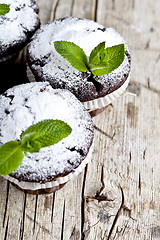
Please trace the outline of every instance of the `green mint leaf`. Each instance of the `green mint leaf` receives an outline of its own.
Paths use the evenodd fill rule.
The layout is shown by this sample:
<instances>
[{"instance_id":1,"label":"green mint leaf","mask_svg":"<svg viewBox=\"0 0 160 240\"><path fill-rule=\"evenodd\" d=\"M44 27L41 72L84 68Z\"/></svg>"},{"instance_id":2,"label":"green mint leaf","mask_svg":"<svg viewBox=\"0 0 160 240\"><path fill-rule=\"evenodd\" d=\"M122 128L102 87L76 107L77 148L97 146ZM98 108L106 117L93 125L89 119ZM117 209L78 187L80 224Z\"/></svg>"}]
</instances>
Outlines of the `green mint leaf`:
<instances>
[{"instance_id":1,"label":"green mint leaf","mask_svg":"<svg viewBox=\"0 0 160 240\"><path fill-rule=\"evenodd\" d=\"M9 5L5 4L0 4L0 15L4 15L8 13L10 10L10 9Z\"/></svg>"},{"instance_id":2,"label":"green mint leaf","mask_svg":"<svg viewBox=\"0 0 160 240\"><path fill-rule=\"evenodd\" d=\"M83 50L78 46L72 42L62 41L55 41L54 44L54 46L57 52L61 55L66 59L67 59L70 64L75 68L82 72L84 72L88 71L88 60L86 55Z\"/></svg>"},{"instance_id":3,"label":"green mint leaf","mask_svg":"<svg viewBox=\"0 0 160 240\"><path fill-rule=\"evenodd\" d=\"M31 126L22 134L21 139L22 140L21 147L23 151L28 152L37 152L41 149L40 148L49 146L53 145L69 135L70 134L72 130L70 126L64 122L60 120L53 120L48 119L48 120L41 121Z\"/></svg>"},{"instance_id":4,"label":"green mint leaf","mask_svg":"<svg viewBox=\"0 0 160 240\"><path fill-rule=\"evenodd\" d=\"M104 51L101 50L99 56L99 62L97 63L98 62L93 63L93 61L90 63L89 64L90 69L92 73L93 74L99 76L110 73L114 70L120 66L124 59L125 55L125 48L124 44L121 44L114 46L104 49Z\"/></svg>"},{"instance_id":5,"label":"green mint leaf","mask_svg":"<svg viewBox=\"0 0 160 240\"><path fill-rule=\"evenodd\" d=\"M102 42L94 48L91 53L89 57L89 65L94 65L95 63L98 64L100 63L104 54L103 55L105 47L105 42Z\"/></svg>"},{"instance_id":6,"label":"green mint leaf","mask_svg":"<svg viewBox=\"0 0 160 240\"><path fill-rule=\"evenodd\" d=\"M23 159L24 155L21 149L20 142L18 141L11 141L4 144L0 147L0 175L7 175L16 170L21 163Z\"/></svg>"},{"instance_id":7,"label":"green mint leaf","mask_svg":"<svg viewBox=\"0 0 160 240\"><path fill-rule=\"evenodd\" d=\"M27 153L28 152L32 153L35 152L39 152L39 151L42 147L42 146L41 142L36 141L37 137L38 139L38 134L35 132L31 132L27 134L22 137L22 141L21 146L22 150Z\"/></svg>"}]
</instances>

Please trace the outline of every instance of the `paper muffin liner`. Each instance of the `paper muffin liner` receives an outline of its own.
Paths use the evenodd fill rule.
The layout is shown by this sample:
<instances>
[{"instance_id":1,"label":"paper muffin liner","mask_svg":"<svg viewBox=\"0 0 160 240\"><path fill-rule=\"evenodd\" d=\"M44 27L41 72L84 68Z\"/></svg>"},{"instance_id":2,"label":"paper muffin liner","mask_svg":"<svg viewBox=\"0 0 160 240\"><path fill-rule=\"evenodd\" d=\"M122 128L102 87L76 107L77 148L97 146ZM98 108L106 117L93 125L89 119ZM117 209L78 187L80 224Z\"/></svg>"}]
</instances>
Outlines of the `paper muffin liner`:
<instances>
[{"instance_id":1,"label":"paper muffin liner","mask_svg":"<svg viewBox=\"0 0 160 240\"><path fill-rule=\"evenodd\" d=\"M121 87L120 87L116 90L109 94L108 94L104 97L103 97L96 99L85 102L82 102L82 103L87 110L92 111L98 109L99 109L108 105L111 103L121 95L124 93L129 83L130 79L130 74L127 79ZM30 69L28 65L27 68L27 75L30 82L36 81L35 80L35 78L31 70Z\"/></svg>"},{"instance_id":2,"label":"paper muffin liner","mask_svg":"<svg viewBox=\"0 0 160 240\"><path fill-rule=\"evenodd\" d=\"M98 109L99 109L108 105L111 103L121 95L124 93L129 83L130 79L130 74L127 79L123 85L121 87L109 94L104 97L103 97L89 101L85 102L83 102L84 107L88 110L93 110L91 111Z\"/></svg>"},{"instance_id":3,"label":"paper muffin liner","mask_svg":"<svg viewBox=\"0 0 160 240\"><path fill-rule=\"evenodd\" d=\"M19 187L24 190L33 190L31 191L37 190L51 188L56 187L62 184L66 183L73 178L79 174L85 168L86 164L90 162L92 154L93 148L94 143L93 142L88 153L86 157L77 168L72 171L74 172L72 172L67 175L63 177L60 177L55 180L49 182L43 183L32 182L20 181L8 175L4 176L3 177L7 180L8 180L12 183L13 183Z\"/></svg>"}]
</instances>

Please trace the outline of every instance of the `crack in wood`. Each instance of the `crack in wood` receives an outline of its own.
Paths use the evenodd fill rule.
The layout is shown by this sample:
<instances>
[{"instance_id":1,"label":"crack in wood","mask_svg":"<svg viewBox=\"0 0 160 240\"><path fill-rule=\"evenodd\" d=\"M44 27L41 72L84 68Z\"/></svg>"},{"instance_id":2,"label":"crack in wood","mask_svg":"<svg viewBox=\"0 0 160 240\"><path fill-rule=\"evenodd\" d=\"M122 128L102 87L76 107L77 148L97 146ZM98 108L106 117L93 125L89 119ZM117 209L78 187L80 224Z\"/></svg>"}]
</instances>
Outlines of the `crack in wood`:
<instances>
[{"instance_id":1,"label":"crack in wood","mask_svg":"<svg viewBox=\"0 0 160 240\"><path fill-rule=\"evenodd\" d=\"M131 208L130 210L127 206L123 205L122 207L123 213L129 217L130 219L134 220L131 215Z\"/></svg>"},{"instance_id":2,"label":"crack in wood","mask_svg":"<svg viewBox=\"0 0 160 240\"><path fill-rule=\"evenodd\" d=\"M27 197L27 193L25 192L24 202L23 209L23 214L20 225L20 229L19 240L23 240L24 229L25 215L26 203Z\"/></svg>"},{"instance_id":3,"label":"crack in wood","mask_svg":"<svg viewBox=\"0 0 160 240\"><path fill-rule=\"evenodd\" d=\"M116 214L111 227L109 231L109 233L106 239L106 236L107 230L105 231L103 240L105 239L110 240L112 235L113 231L114 230L117 223L118 219L120 216L123 210L123 213L129 217L130 219L135 220L131 215L131 209L129 209L126 205L125 207L124 200L124 194L123 190L121 186L119 186L119 187L121 191L122 201L121 199L121 204ZM125 226L121 231L123 230L124 232L125 228L124 230Z\"/></svg>"},{"instance_id":4,"label":"crack in wood","mask_svg":"<svg viewBox=\"0 0 160 240\"><path fill-rule=\"evenodd\" d=\"M140 83L138 83L134 81L132 81L132 85L136 84L135 85L140 87L138 88L144 87L144 88L149 90L157 94L160 94L160 90L158 90L154 88L151 87L149 83L149 87L148 84L149 82L150 84L150 80L151 79L147 78L147 85ZM131 89L130 91L132 92Z\"/></svg>"},{"instance_id":5,"label":"crack in wood","mask_svg":"<svg viewBox=\"0 0 160 240\"><path fill-rule=\"evenodd\" d=\"M65 213L65 201L64 199L63 211L62 222L61 235L61 240L63 240L64 227Z\"/></svg>"},{"instance_id":6,"label":"crack in wood","mask_svg":"<svg viewBox=\"0 0 160 240\"><path fill-rule=\"evenodd\" d=\"M52 208L51 219L51 223L53 223L54 207L55 197L55 192L53 192L53 197L52 204Z\"/></svg>"},{"instance_id":7,"label":"crack in wood","mask_svg":"<svg viewBox=\"0 0 160 240\"><path fill-rule=\"evenodd\" d=\"M85 188L86 178L88 167L88 166L87 164L84 171L83 182L82 186L81 201L81 240L84 240L85 238L85 233L83 232L85 220L85 199L84 194Z\"/></svg>"},{"instance_id":8,"label":"crack in wood","mask_svg":"<svg viewBox=\"0 0 160 240\"><path fill-rule=\"evenodd\" d=\"M132 158L132 154L130 150L129 155L129 161L131 164Z\"/></svg>"},{"instance_id":9,"label":"crack in wood","mask_svg":"<svg viewBox=\"0 0 160 240\"><path fill-rule=\"evenodd\" d=\"M8 217L5 231L4 240L7 240L8 231L9 221L9 215Z\"/></svg>"},{"instance_id":10,"label":"crack in wood","mask_svg":"<svg viewBox=\"0 0 160 240\"><path fill-rule=\"evenodd\" d=\"M139 172L138 187L139 191L139 196L141 193L141 173Z\"/></svg>"},{"instance_id":11,"label":"crack in wood","mask_svg":"<svg viewBox=\"0 0 160 240\"><path fill-rule=\"evenodd\" d=\"M113 140L113 139L115 136L115 131L112 136L111 136L99 128L95 125L94 126L95 130L97 130L99 132L112 140Z\"/></svg>"},{"instance_id":12,"label":"crack in wood","mask_svg":"<svg viewBox=\"0 0 160 240\"><path fill-rule=\"evenodd\" d=\"M110 239L116 224L119 217L124 206L124 195L123 190L121 186L119 186L119 187L121 191L122 201L121 199L121 204L116 214L111 227L109 231L109 233L107 239L108 240ZM106 234L104 234L104 237L105 237ZM102 238L104 239L106 238Z\"/></svg>"},{"instance_id":13,"label":"crack in wood","mask_svg":"<svg viewBox=\"0 0 160 240\"><path fill-rule=\"evenodd\" d=\"M53 1L53 4L51 9L50 20L54 20L56 18L56 14L57 8L59 4L59 0L57 0L56 3Z\"/></svg>"},{"instance_id":14,"label":"crack in wood","mask_svg":"<svg viewBox=\"0 0 160 240\"><path fill-rule=\"evenodd\" d=\"M157 94L160 94L160 90L158 90L150 86L150 78L147 78L147 86L143 84L141 85L145 88L148 89L153 92Z\"/></svg>"},{"instance_id":15,"label":"crack in wood","mask_svg":"<svg viewBox=\"0 0 160 240\"><path fill-rule=\"evenodd\" d=\"M143 158L145 161L146 157L146 150L147 150L146 148L143 152Z\"/></svg>"},{"instance_id":16,"label":"crack in wood","mask_svg":"<svg viewBox=\"0 0 160 240\"><path fill-rule=\"evenodd\" d=\"M116 238L117 233L118 235L122 234L120 235L123 236L128 226L128 222L124 225L125 226L120 229L120 230L117 228L115 233L113 237L113 239L117 239Z\"/></svg>"},{"instance_id":17,"label":"crack in wood","mask_svg":"<svg viewBox=\"0 0 160 240\"><path fill-rule=\"evenodd\" d=\"M76 226L74 226L69 239L72 239L74 237L75 233Z\"/></svg>"},{"instance_id":18,"label":"crack in wood","mask_svg":"<svg viewBox=\"0 0 160 240\"><path fill-rule=\"evenodd\" d=\"M112 0L112 9L114 12L115 8L115 0Z\"/></svg>"},{"instance_id":19,"label":"crack in wood","mask_svg":"<svg viewBox=\"0 0 160 240\"><path fill-rule=\"evenodd\" d=\"M80 239L80 233L78 229L76 229L76 225L74 225L73 229L69 238L69 240L76 240Z\"/></svg>"},{"instance_id":20,"label":"crack in wood","mask_svg":"<svg viewBox=\"0 0 160 240\"><path fill-rule=\"evenodd\" d=\"M102 185L99 191L97 191L95 196L87 196L86 198L86 202L88 202L92 200L97 200L99 202L106 201L110 202L116 200L114 199L107 198L109 197L105 195L101 192L103 191L105 187L104 178L104 167L102 164L101 173L101 185Z\"/></svg>"},{"instance_id":21,"label":"crack in wood","mask_svg":"<svg viewBox=\"0 0 160 240\"><path fill-rule=\"evenodd\" d=\"M38 195L36 195L35 207L34 218L33 231L33 235L35 232L36 221L37 211L37 207L38 199Z\"/></svg>"},{"instance_id":22,"label":"crack in wood","mask_svg":"<svg viewBox=\"0 0 160 240\"><path fill-rule=\"evenodd\" d=\"M51 236L51 232L46 228L43 226L36 220L36 222L37 228L43 230L44 233L46 233ZM34 219L32 219L26 212L25 217L25 218L29 219L32 223L33 222L34 225ZM36 231L39 232L39 231L40 230ZM37 233L36 236L37 238Z\"/></svg>"},{"instance_id":23,"label":"crack in wood","mask_svg":"<svg viewBox=\"0 0 160 240\"><path fill-rule=\"evenodd\" d=\"M150 87L150 85L148 88L148 79L147 82L147 86L143 84L141 85L145 88L148 89L153 92L157 94L160 94L160 90L155 89Z\"/></svg>"},{"instance_id":24,"label":"crack in wood","mask_svg":"<svg viewBox=\"0 0 160 240\"><path fill-rule=\"evenodd\" d=\"M147 42L145 47L144 48L145 50L149 49L150 45L150 38Z\"/></svg>"},{"instance_id":25,"label":"crack in wood","mask_svg":"<svg viewBox=\"0 0 160 240\"><path fill-rule=\"evenodd\" d=\"M108 201L107 195L106 197L103 193L102 195L102 191L103 191L105 187L104 178L104 167L102 164L101 171L101 185L102 185L99 191L98 190L94 198L94 199L98 200L98 202L104 201Z\"/></svg>"},{"instance_id":26,"label":"crack in wood","mask_svg":"<svg viewBox=\"0 0 160 240\"><path fill-rule=\"evenodd\" d=\"M158 63L160 59L160 54L159 54L156 60L156 63Z\"/></svg>"},{"instance_id":27,"label":"crack in wood","mask_svg":"<svg viewBox=\"0 0 160 240\"><path fill-rule=\"evenodd\" d=\"M101 171L101 182L102 186L99 192L99 196L101 194L105 187L104 178L104 166L102 164Z\"/></svg>"},{"instance_id":28,"label":"crack in wood","mask_svg":"<svg viewBox=\"0 0 160 240\"><path fill-rule=\"evenodd\" d=\"M95 6L94 17L94 21L97 21L98 9L98 0L95 0Z\"/></svg>"},{"instance_id":29,"label":"crack in wood","mask_svg":"<svg viewBox=\"0 0 160 240\"><path fill-rule=\"evenodd\" d=\"M111 107L113 108L113 105L111 104L108 105L99 109L93 110L89 110L89 114L90 114L92 118L96 116L108 108Z\"/></svg>"},{"instance_id":30,"label":"crack in wood","mask_svg":"<svg viewBox=\"0 0 160 240\"><path fill-rule=\"evenodd\" d=\"M150 88L150 78L147 78L147 84L149 90Z\"/></svg>"},{"instance_id":31,"label":"crack in wood","mask_svg":"<svg viewBox=\"0 0 160 240\"><path fill-rule=\"evenodd\" d=\"M74 15L73 14L73 10L75 2L75 0L72 0L70 12L70 16Z\"/></svg>"},{"instance_id":32,"label":"crack in wood","mask_svg":"<svg viewBox=\"0 0 160 240\"><path fill-rule=\"evenodd\" d=\"M11 182L7 181L7 189L6 200L4 213L3 222L3 228L5 226L5 222L7 211L8 204L9 190L10 183Z\"/></svg>"}]
</instances>

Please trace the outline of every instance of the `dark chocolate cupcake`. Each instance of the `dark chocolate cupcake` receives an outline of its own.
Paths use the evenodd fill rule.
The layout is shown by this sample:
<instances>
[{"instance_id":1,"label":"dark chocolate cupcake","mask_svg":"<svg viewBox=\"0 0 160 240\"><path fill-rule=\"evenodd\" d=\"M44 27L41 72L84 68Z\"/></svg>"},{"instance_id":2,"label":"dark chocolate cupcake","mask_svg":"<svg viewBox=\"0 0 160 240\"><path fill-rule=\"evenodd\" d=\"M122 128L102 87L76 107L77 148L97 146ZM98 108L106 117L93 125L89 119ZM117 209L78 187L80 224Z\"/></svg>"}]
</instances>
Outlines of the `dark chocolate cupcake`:
<instances>
[{"instance_id":1,"label":"dark chocolate cupcake","mask_svg":"<svg viewBox=\"0 0 160 240\"><path fill-rule=\"evenodd\" d=\"M38 15L39 10L35 0L1 0L0 3L3 4L5 3L9 6L10 10L9 12L2 16L0 16L0 57L1 81L3 83L0 87L0 93L2 93L8 89L16 85L28 82L28 79L26 73L26 64L25 53L23 49L27 44L30 40L31 37L34 33L40 26L40 21Z\"/></svg>"},{"instance_id":2,"label":"dark chocolate cupcake","mask_svg":"<svg viewBox=\"0 0 160 240\"><path fill-rule=\"evenodd\" d=\"M1 4L5 4L9 5L10 9L10 11L6 14L4 16L0 16L0 63L1 63L12 58L16 56L19 51L23 49L23 48L29 41L34 32L38 29L40 25L40 21L38 15L39 10L35 0L1 0Z\"/></svg>"},{"instance_id":3,"label":"dark chocolate cupcake","mask_svg":"<svg viewBox=\"0 0 160 240\"><path fill-rule=\"evenodd\" d=\"M81 103L81 102L77 100L75 96L67 90L54 89L46 82L44 83L31 83L19 85L7 90L4 94L0 95L0 141L1 145L12 140L20 139L21 134L30 126L45 119L58 119L67 123L72 129L71 134L56 144L48 147L41 148L39 152L35 153L28 153L28 155L24 157L21 165L14 172L4 177L7 179L19 188L30 193L38 194L43 193L49 193L60 188L73 177L79 173L89 161L91 153L91 147L93 139L93 127L91 118L89 114Z\"/></svg>"},{"instance_id":4,"label":"dark chocolate cupcake","mask_svg":"<svg viewBox=\"0 0 160 240\"><path fill-rule=\"evenodd\" d=\"M129 81L129 77L131 61L130 53L127 45L123 38L112 28L105 28L101 25L91 20L75 18L69 17L70 18L57 19L46 24L41 27L32 38L32 40L28 47L28 63L37 81L48 81L53 88L58 88L67 89L73 93L84 104L87 109L94 109L108 105L112 101L125 91ZM123 43L125 44L125 58L121 65L116 69L110 73L102 76L96 76L91 74L91 72L81 72L71 66L69 62L56 52L54 48L53 41L61 41L61 40L75 43L82 48L87 56L88 57L93 49L101 42L105 42L105 47L109 47Z\"/></svg>"}]
</instances>

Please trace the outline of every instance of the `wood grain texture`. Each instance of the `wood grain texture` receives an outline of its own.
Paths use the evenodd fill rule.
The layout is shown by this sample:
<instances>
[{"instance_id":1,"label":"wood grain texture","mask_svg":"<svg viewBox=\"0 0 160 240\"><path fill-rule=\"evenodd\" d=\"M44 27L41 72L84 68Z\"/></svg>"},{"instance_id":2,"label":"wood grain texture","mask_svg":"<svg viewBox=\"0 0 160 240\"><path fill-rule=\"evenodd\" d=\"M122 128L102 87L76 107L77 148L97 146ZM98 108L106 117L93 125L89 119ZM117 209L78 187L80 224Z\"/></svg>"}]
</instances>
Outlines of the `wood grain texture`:
<instances>
[{"instance_id":1,"label":"wood grain texture","mask_svg":"<svg viewBox=\"0 0 160 240\"><path fill-rule=\"evenodd\" d=\"M140 2L136 0L49 0L36 0L40 8L40 16L42 24L51 19L68 16L81 17L95 20L105 26L110 26L116 29L127 41L131 50L132 62L131 81L127 91L134 94L127 94L122 96L98 115L93 118L95 133L95 145L91 161L80 175L68 183L60 190L53 194L36 196L24 193L18 190L0 176L0 239L9 240L120 240L160 240L160 196L160 153L159 149L160 135L159 127L160 117L160 23L159 13L160 5L160 0L151 1L145 0Z\"/></svg>"}]
</instances>

